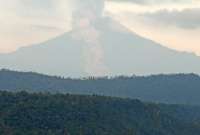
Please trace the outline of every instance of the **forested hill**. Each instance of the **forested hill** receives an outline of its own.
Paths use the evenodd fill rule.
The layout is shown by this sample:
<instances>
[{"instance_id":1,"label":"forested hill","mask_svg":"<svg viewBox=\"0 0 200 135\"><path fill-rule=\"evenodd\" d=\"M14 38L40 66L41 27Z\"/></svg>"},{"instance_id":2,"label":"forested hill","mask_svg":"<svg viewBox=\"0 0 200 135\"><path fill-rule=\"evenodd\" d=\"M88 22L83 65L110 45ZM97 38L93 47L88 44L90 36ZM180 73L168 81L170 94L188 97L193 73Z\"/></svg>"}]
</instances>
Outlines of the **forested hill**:
<instances>
[{"instance_id":1,"label":"forested hill","mask_svg":"<svg viewBox=\"0 0 200 135\"><path fill-rule=\"evenodd\" d=\"M144 101L156 102L176 104L185 104L200 105L200 76L193 74L183 74L161 75L155 75L144 77L139 77L135 76L131 77L126 77L120 76L122 77L108 78L109 77L101 78L93 78L93 77L86 79L65 79L61 77L57 77L49 76L44 75L30 72L17 72L6 70L5 69L0 71L0 90L14 91L18 91L25 90L31 92L35 92L46 91L54 93L61 92L61 93L84 94L93 94L109 96L121 97L125 97L137 99L140 99Z\"/></svg>"},{"instance_id":2,"label":"forested hill","mask_svg":"<svg viewBox=\"0 0 200 135\"><path fill-rule=\"evenodd\" d=\"M163 106L162 109L159 105L153 104L148 104L141 102L138 100L125 99L105 97L95 96L86 96L63 94L57 94L53 95L49 94L29 94L25 92L16 93L0 92L0 134L3 135L69 135L200 135L200 124L197 122L193 123L192 121L187 122L183 121L180 121L180 116L176 118L177 112L172 112L170 106L167 107Z\"/></svg>"}]
</instances>

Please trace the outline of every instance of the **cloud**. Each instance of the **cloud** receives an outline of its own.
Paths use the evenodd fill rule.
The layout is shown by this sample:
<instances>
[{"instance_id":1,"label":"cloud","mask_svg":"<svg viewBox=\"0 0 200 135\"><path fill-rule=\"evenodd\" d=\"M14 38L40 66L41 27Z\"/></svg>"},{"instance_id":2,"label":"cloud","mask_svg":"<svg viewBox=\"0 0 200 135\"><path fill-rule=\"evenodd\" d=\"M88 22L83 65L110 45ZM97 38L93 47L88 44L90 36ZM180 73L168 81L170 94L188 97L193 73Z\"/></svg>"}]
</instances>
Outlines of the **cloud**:
<instances>
[{"instance_id":1,"label":"cloud","mask_svg":"<svg viewBox=\"0 0 200 135\"><path fill-rule=\"evenodd\" d=\"M54 0L41 0L43 1L39 0L20 0L19 2L24 6L29 6L26 8L31 8L29 7L36 9L44 9L42 8L49 9L54 8L54 7L56 3Z\"/></svg>"},{"instance_id":2,"label":"cloud","mask_svg":"<svg viewBox=\"0 0 200 135\"><path fill-rule=\"evenodd\" d=\"M108 1L123 2L129 2L137 4L146 5L150 5L157 4L155 5L159 4L163 4L178 3L190 3L198 1L196 0L108 0Z\"/></svg>"},{"instance_id":3,"label":"cloud","mask_svg":"<svg viewBox=\"0 0 200 135\"><path fill-rule=\"evenodd\" d=\"M51 38L66 31L70 30L71 26L70 25L70 10L68 0L13 0L0 0L0 23L1 21L0 30L1 28L0 35L0 51L3 52L12 51L20 47L37 43Z\"/></svg>"},{"instance_id":4,"label":"cloud","mask_svg":"<svg viewBox=\"0 0 200 135\"><path fill-rule=\"evenodd\" d=\"M192 9L185 9L181 11L175 10L170 11L168 10L161 10L151 13L146 13L142 15L141 16L148 20L148 21L159 24L162 24L166 26L175 26L180 28L189 29L193 29L200 28L200 8L196 8Z\"/></svg>"},{"instance_id":5,"label":"cloud","mask_svg":"<svg viewBox=\"0 0 200 135\"><path fill-rule=\"evenodd\" d=\"M32 25L31 28L37 30L51 31L58 31L61 29L55 26L39 25Z\"/></svg>"}]
</instances>

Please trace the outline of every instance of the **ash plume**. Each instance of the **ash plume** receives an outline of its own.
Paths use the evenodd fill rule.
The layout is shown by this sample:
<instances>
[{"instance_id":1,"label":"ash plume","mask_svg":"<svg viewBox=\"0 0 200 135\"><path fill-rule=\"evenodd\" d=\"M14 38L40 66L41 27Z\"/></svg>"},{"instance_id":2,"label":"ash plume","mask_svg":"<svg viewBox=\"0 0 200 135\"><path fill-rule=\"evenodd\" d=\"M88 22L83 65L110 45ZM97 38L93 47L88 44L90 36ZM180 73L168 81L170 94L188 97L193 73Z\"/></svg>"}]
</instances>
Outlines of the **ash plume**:
<instances>
[{"instance_id":1,"label":"ash plume","mask_svg":"<svg viewBox=\"0 0 200 135\"><path fill-rule=\"evenodd\" d=\"M100 40L101 32L97 29L96 29L94 24L95 24L97 20L103 18L104 4L104 0L76 0L72 3L77 7L73 9L72 18L72 28L73 32L72 36L74 39L83 41L86 45L87 46L83 48L87 48L84 53L85 53L85 60L86 58L85 65L85 70L89 75L94 76L103 76L107 75L108 69L104 61L104 53Z\"/></svg>"}]
</instances>

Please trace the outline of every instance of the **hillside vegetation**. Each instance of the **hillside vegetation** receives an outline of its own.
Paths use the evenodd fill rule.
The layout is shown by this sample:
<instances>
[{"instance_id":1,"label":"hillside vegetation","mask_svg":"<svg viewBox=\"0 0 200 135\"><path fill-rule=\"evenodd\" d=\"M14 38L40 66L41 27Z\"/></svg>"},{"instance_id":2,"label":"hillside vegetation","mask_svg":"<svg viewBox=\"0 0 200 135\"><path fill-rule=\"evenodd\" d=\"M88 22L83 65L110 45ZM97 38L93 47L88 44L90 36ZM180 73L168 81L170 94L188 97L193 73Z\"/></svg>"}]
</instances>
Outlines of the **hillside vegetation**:
<instances>
[{"instance_id":1,"label":"hillside vegetation","mask_svg":"<svg viewBox=\"0 0 200 135\"><path fill-rule=\"evenodd\" d=\"M161 108L160 105L143 103L138 100L125 99L96 96L86 96L63 94L57 94L53 95L48 93L44 94L40 93L36 94L29 94L25 92L14 93L4 92L0 92L0 134L3 135L200 135L200 126L197 122L181 120L176 115L177 111L172 112L170 106Z\"/></svg>"},{"instance_id":2,"label":"hillside vegetation","mask_svg":"<svg viewBox=\"0 0 200 135\"><path fill-rule=\"evenodd\" d=\"M43 92L60 93L83 94L90 95L94 94L108 96L131 98L135 99L139 99L143 101L157 102L164 103L177 104L181 104L200 105L200 76L193 74L183 74L161 75L155 75L143 77L134 76L130 77L125 77L123 76L110 78L106 77L102 78L96 78L92 77L83 79L73 79L69 78L65 79L61 77L56 77L50 76L29 72L17 72L6 70L0 70L0 90L14 91L18 91L25 90L29 92Z\"/></svg>"}]
</instances>

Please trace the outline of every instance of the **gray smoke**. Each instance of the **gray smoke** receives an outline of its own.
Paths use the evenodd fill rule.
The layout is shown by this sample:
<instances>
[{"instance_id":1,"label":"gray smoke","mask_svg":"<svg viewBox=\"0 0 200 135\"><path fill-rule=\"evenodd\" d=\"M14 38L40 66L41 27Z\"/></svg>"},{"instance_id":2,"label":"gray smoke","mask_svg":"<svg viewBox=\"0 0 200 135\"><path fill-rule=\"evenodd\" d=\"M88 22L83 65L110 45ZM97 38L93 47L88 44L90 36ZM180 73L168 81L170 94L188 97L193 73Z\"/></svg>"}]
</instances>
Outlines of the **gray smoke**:
<instances>
[{"instance_id":1,"label":"gray smoke","mask_svg":"<svg viewBox=\"0 0 200 135\"><path fill-rule=\"evenodd\" d=\"M93 22L94 24L96 20L102 17L104 9L105 4L105 0L83 0L85 1L81 0L73 0L73 2L72 2L74 9L73 7L72 16L72 25L75 30L78 24L78 27L80 23L78 22L83 19L84 19L85 21L87 18L90 23L91 26Z\"/></svg>"},{"instance_id":2,"label":"gray smoke","mask_svg":"<svg viewBox=\"0 0 200 135\"><path fill-rule=\"evenodd\" d=\"M102 13L104 9L105 4L105 0L73 0L73 2L72 2L75 7L74 10L75 10L74 13L80 14L85 13L81 11L84 11L89 10L95 14L97 15L95 16L100 16L98 17L102 16Z\"/></svg>"},{"instance_id":3,"label":"gray smoke","mask_svg":"<svg viewBox=\"0 0 200 135\"><path fill-rule=\"evenodd\" d=\"M104 4L105 0L75 0L73 3L75 7L72 14L72 27L74 32L72 37L76 39L76 40L80 40L88 44L84 47L88 49L86 49L84 55L85 53L85 60L86 58L85 65L85 70L89 75L94 76L103 76L107 75L108 69L105 64L104 61L104 53L100 40L101 32L97 29L96 29L94 25L96 21L102 18L103 18Z\"/></svg>"}]
</instances>

